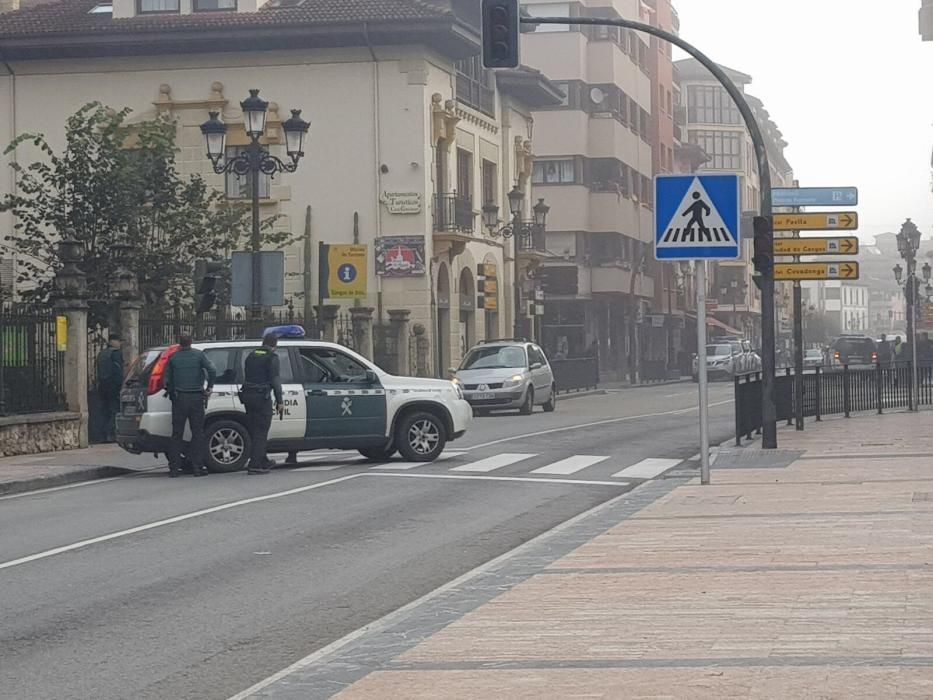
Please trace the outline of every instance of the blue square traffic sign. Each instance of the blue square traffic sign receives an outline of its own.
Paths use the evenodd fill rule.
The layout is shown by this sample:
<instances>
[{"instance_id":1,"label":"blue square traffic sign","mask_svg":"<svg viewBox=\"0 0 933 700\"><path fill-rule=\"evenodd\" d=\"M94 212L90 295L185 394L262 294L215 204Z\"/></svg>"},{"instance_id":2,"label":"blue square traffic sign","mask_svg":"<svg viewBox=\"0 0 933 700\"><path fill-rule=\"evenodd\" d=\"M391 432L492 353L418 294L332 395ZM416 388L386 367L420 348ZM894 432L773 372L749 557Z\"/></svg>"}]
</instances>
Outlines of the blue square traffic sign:
<instances>
[{"instance_id":1,"label":"blue square traffic sign","mask_svg":"<svg viewBox=\"0 0 933 700\"><path fill-rule=\"evenodd\" d=\"M739 175L666 175L655 177L655 258L661 260L738 259L741 255Z\"/></svg>"}]
</instances>

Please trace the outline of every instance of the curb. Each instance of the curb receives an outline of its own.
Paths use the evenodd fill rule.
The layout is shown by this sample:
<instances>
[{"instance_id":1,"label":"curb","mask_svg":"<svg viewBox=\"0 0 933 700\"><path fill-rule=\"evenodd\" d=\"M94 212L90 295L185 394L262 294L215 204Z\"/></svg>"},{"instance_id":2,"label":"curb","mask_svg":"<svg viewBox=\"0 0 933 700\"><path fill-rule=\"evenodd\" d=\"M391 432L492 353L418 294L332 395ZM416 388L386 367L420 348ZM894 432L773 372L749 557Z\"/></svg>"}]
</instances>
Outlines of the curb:
<instances>
[{"instance_id":1,"label":"curb","mask_svg":"<svg viewBox=\"0 0 933 700\"><path fill-rule=\"evenodd\" d=\"M61 474L37 477L14 481L0 483L0 496L24 493L76 483L120 476L137 472L138 470L118 467L104 466L72 471Z\"/></svg>"},{"instance_id":2,"label":"curb","mask_svg":"<svg viewBox=\"0 0 933 700\"><path fill-rule=\"evenodd\" d=\"M589 390L584 390L562 394L558 393L558 400L561 401L569 399L579 398L598 395L603 395L607 394L607 391L603 389L591 389Z\"/></svg>"}]
</instances>

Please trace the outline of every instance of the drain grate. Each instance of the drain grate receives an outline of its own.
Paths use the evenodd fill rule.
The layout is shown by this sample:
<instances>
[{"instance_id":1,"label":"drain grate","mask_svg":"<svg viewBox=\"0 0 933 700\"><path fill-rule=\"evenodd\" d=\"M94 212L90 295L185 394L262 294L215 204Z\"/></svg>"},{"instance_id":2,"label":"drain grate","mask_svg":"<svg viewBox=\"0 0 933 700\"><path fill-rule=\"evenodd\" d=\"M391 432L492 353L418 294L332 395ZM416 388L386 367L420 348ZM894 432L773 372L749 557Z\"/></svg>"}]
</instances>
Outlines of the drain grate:
<instances>
[{"instance_id":1,"label":"drain grate","mask_svg":"<svg viewBox=\"0 0 933 700\"><path fill-rule=\"evenodd\" d=\"M713 466L714 469L778 469L787 467L803 455L803 451L795 450L747 450L739 448L725 448L721 448Z\"/></svg>"}]
</instances>

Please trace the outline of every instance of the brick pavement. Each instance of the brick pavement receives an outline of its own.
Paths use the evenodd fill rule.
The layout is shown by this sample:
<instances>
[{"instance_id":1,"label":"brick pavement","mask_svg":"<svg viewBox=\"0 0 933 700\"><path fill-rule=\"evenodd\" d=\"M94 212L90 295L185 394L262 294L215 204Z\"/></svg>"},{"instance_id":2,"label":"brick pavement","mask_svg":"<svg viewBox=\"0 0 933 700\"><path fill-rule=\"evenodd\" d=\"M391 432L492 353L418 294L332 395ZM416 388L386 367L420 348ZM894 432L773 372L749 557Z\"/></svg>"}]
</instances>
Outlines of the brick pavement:
<instances>
[{"instance_id":1,"label":"brick pavement","mask_svg":"<svg viewBox=\"0 0 933 700\"><path fill-rule=\"evenodd\" d=\"M385 660L326 658L319 663L358 667L338 697L342 700L424 699L677 698L933 698L933 430L933 413L857 417L807 425L807 433L780 432L781 446L805 452L787 468L714 469L712 487L688 480L571 552L527 574L403 651ZM289 681L255 697L303 697L300 672ZM333 696L333 692L318 686L313 697Z\"/></svg>"}]
</instances>

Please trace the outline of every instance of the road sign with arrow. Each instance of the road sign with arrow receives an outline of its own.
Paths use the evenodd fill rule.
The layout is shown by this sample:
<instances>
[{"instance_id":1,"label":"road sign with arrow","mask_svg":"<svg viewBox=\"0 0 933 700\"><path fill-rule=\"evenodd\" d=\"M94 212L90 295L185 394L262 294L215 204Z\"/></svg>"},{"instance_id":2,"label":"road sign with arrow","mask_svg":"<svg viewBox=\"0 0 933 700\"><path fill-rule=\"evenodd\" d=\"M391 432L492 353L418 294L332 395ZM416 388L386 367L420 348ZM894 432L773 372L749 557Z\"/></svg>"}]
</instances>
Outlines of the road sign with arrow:
<instances>
[{"instance_id":1,"label":"road sign with arrow","mask_svg":"<svg viewBox=\"0 0 933 700\"><path fill-rule=\"evenodd\" d=\"M859 279L859 262L832 262L830 263L779 263L774 265L774 272L775 280L781 280L785 281L792 280L855 280Z\"/></svg>"},{"instance_id":2,"label":"road sign with arrow","mask_svg":"<svg viewBox=\"0 0 933 700\"><path fill-rule=\"evenodd\" d=\"M830 212L828 213L807 213L777 214L773 215L774 231L842 230L857 230L859 226L858 216L857 212Z\"/></svg>"},{"instance_id":3,"label":"road sign with arrow","mask_svg":"<svg viewBox=\"0 0 933 700\"><path fill-rule=\"evenodd\" d=\"M858 190L854 187L811 187L807 188L772 188L773 206L782 207L831 206L854 206L858 204Z\"/></svg>"},{"instance_id":4,"label":"road sign with arrow","mask_svg":"<svg viewBox=\"0 0 933 700\"><path fill-rule=\"evenodd\" d=\"M859 240L855 237L830 238L826 237L815 237L811 238L775 238L774 243L774 254L780 256L832 255L857 255L859 251Z\"/></svg>"}]
</instances>

